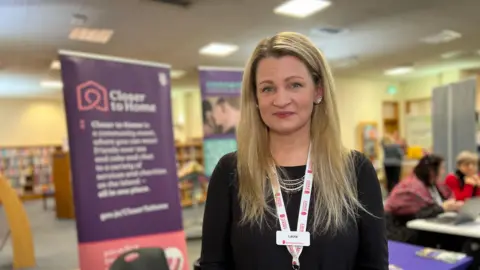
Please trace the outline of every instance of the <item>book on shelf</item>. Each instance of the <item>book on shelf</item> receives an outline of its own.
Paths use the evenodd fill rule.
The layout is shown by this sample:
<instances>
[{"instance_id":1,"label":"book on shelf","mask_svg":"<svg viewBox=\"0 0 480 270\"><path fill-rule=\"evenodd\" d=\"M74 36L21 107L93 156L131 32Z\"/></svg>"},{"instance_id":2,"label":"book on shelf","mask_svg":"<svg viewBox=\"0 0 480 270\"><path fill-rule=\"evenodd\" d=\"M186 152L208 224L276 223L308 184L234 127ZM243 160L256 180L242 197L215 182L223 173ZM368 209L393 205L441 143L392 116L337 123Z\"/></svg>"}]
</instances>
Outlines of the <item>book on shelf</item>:
<instances>
[{"instance_id":1,"label":"book on shelf","mask_svg":"<svg viewBox=\"0 0 480 270\"><path fill-rule=\"evenodd\" d=\"M0 147L0 173L9 180L12 187L18 190L22 189L25 184L33 178L33 193L39 193L46 188L44 186L50 186L52 182L52 155L56 146L26 146L24 147Z\"/></svg>"}]
</instances>

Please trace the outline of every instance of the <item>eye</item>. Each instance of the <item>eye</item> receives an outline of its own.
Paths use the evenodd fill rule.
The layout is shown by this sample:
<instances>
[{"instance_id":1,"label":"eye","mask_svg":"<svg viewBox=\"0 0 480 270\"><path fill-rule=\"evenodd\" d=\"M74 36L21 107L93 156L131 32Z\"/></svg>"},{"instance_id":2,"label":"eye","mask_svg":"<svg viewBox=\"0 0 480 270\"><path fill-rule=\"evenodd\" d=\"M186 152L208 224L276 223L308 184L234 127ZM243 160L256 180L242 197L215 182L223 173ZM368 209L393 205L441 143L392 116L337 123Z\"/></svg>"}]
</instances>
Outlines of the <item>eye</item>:
<instances>
[{"instance_id":1,"label":"eye","mask_svg":"<svg viewBox=\"0 0 480 270\"><path fill-rule=\"evenodd\" d=\"M273 91L273 87L263 87L262 89L261 87L261 92L269 92Z\"/></svg>"},{"instance_id":2,"label":"eye","mask_svg":"<svg viewBox=\"0 0 480 270\"><path fill-rule=\"evenodd\" d=\"M295 89L296 88L301 88L303 85L299 83L293 83L292 82L291 87Z\"/></svg>"}]
</instances>

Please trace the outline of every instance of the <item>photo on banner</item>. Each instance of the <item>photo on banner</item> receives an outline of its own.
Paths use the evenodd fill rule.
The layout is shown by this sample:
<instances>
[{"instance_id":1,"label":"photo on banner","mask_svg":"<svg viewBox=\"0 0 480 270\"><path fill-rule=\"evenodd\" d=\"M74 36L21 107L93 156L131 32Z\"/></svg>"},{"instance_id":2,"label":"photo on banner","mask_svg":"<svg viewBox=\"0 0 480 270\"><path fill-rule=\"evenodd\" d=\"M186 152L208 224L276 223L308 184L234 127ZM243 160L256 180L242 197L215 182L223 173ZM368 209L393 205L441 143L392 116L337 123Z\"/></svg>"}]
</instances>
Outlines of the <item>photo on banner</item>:
<instances>
[{"instance_id":1,"label":"photo on banner","mask_svg":"<svg viewBox=\"0 0 480 270\"><path fill-rule=\"evenodd\" d=\"M210 177L219 160L222 156L237 149L236 136L236 129L238 125L240 117L240 98L243 73L243 69L239 68L207 67L199 67L200 86L202 95L202 102L203 124L204 138L203 145L205 168L205 174Z\"/></svg>"},{"instance_id":2,"label":"photo on banner","mask_svg":"<svg viewBox=\"0 0 480 270\"><path fill-rule=\"evenodd\" d=\"M186 253L186 244L182 221L182 213L179 196L171 111L171 101L170 66L162 64L65 51L61 51L60 55L67 122L78 239L80 268L106 270L119 255L130 250L145 247L156 247L164 249L172 270L188 270L189 266Z\"/></svg>"}]
</instances>

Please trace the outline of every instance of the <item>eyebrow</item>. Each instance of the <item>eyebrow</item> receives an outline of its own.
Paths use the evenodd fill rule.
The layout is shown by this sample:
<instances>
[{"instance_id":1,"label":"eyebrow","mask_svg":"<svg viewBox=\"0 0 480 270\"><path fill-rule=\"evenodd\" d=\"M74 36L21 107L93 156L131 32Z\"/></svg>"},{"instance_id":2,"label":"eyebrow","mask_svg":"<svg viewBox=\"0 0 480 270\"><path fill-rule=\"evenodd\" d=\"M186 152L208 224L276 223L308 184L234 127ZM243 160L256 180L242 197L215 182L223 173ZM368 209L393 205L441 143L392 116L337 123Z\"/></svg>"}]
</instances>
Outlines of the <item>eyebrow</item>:
<instances>
[{"instance_id":1,"label":"eyebrow","mask_svg":"<svg viewBox=\"0 0 480 270\"><path fill-rule=\"evenodd\" d=\"M297 78L298 79L304 79L303 77L296 75L292 76L290 76L285 79L284 81L286 81ZM268 83L273 84L273 81L271 80L265 80L258 83L261 84Z\"/></svg>"}]
</instances>

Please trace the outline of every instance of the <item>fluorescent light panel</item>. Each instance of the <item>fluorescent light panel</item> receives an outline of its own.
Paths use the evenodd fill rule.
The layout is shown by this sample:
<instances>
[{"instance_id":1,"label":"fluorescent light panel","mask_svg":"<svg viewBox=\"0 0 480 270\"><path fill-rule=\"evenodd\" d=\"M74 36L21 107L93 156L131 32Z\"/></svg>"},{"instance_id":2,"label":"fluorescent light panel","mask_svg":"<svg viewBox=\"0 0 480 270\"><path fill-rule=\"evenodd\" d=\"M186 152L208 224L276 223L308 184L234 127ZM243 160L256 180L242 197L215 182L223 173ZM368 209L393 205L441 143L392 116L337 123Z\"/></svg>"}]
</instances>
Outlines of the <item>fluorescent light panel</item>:
<instances>
[{"instance_id":1,"label":"fluorescent light panel","mask_svg":"<svg viewBox=\"0 0 480 270\"><path fill-rule=\"evenodd\" d=\"M171 78L174 79L178 79L184 76L187 73L183 70L171 70Z\"/></svg>"},{"instance_id":2,"label":"fluorescent light panel","mask_svg":"<svg viewBox=\"0 0 480 270\"><path fill-rule=\"evenodd\" d=\"M458 39L462 37L462 34L459 33L451 30L442 30L441 32L433 35L431 35L421 39L422 42L433 45L451 42L452 41Z\"/></svg>"},{"instance_id":3,"label":"fluorescent light panel","mask_svg":"<svg viewBox=\"0 0 480 270\"><path fill-rule=\"evenodd\" d=\"M319 0L290 0L278 6L274 9L274 13L280 15L288 16L298 18L305 18L323 10L327 8L331 5L331 1Z\"/></svg>"},{"instance_id":4,"label":"fluorescent light panel","mask_svg":"<svg viewBox=\"0 0 480 270\"><path fill-rule=\"evenodd\" d=\"M413 67L406 66L404 67L398 67L387 70L383 73L386 75L393 76L397 75L401 75L409 73L413 71Z\"/></svg>"},{"instance_id":5,"label":"fluorescent light panel","mask_svg":"<svg viewBox=\"0 0 480 270\"><path fill-rule=\"evenodd\" d=\"M97 29L81 27L76 27L70 32L69 37L70 39L75 40L94 43L105 44L109 42L112 36L114 31L110 29Z\"/></svg>"},{"instance_id":6,"label":"fluorescent light panel","mask_svg":"<svg viewBox=\"0 0 480 270\"><path fill-rule=\"evenodd\" d=\"M40 84L41 87L46 88L61 88L63 87L63 83L60 81L41 81Z\"/></svg>"},{"instance_id":7,"label":"fluorescent light panel","mask_svg":"<svg viewBox=\"0 0 480 270\"><path fill-rule=\"evenodd\" d=\"M237 45L230 44L216 43L211 43L199 49L199 53L203 55L207 55L224 57L232 54L239 49Z\"/></svg>"},{"instance_id":8,"label":"fluorescent light panel","mask_svg":"<svg viewBox=\"0 0 480 270\"><path fill-rule=\"evenodd\" d=\"M55 70L60 70L61 68L61 66L60 61L56 60L52 61L50 65L50 69Z\"/></svg>"}]
</instances>

